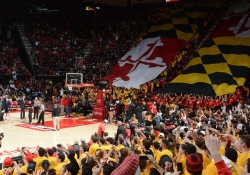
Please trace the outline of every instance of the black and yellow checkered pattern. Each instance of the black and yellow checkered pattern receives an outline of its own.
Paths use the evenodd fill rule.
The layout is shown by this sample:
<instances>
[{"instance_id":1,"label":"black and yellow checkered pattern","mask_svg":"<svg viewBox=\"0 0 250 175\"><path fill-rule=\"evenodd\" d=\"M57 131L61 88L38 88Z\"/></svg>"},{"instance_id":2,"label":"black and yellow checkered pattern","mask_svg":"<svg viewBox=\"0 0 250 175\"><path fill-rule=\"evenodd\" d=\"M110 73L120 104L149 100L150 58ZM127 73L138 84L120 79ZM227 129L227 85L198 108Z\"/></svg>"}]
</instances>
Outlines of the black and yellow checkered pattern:
<instances>
[{"instance_id":1,"label":"black and yellow checkered pattern","mask_svg":"<svg viewBox=\"0 0 250 175\"><path fill-rule=\"evenodd\" d=\"M216 38L206 41L202 46L183 72L179 75L171 82L161 89L160 92L169 93L184 93L199 94L207 96L220 96L225 94L229 94L235 92L236 87L244 85L246 78L250 72L250 37L233 37L224 37Z\"/></svg>"},{"instance_id":2,"label":"black and yellow checkered pattern","mask_svg":"<svg viewBox=\"0 0 250 175\"><path fill-rule=\"evenodd\" d=\"M191 4L180 6L175 9L170 10L170 14L158 21L150 28L145 38L151 38L155 37L162 36L169 38L174 38L183 39L187 41L190 40L190 39L195 32L199 24L201 24L203 20L208 14L208 13L212 11L215 6L216 6L217 2L212 2L214 3L200 4Z\"/></svg>"}]
</instances>

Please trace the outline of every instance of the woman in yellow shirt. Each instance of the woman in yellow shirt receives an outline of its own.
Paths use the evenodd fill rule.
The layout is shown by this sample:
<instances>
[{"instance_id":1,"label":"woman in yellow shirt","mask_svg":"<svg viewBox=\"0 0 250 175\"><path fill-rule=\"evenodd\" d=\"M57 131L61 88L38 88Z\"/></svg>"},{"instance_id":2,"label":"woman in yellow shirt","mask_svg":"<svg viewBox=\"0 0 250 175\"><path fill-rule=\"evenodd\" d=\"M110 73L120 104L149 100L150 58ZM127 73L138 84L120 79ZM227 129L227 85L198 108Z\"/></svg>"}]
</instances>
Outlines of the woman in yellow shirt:
<instances>
[{"instance_id":1,"label":"woman in yellow shirt","mask_svg":"<svg viewBox=\"0 0 250 175\"><path fill-rule=\"evenodd\" d=\"M182 163L182 168L185 175L188 174L189 174L186 169L186 155L187 157L186 149L187 145L185 144L181 144L179 147L179 151L178 153L176 162L178 163Z\"/></svg>"},{"instance_id":2,"label":"woman in yellow shirt","mask_svg":"<svg viewBox=\"0 0 250 175\"><path fill-rule=\"evenodd\" d=\"M123 143L124 143L124 139L122 137L118 137L118 144L115 148L115 151L118 152L120 151L120 149L124 148Z\"/></svg>"}]
</instances>

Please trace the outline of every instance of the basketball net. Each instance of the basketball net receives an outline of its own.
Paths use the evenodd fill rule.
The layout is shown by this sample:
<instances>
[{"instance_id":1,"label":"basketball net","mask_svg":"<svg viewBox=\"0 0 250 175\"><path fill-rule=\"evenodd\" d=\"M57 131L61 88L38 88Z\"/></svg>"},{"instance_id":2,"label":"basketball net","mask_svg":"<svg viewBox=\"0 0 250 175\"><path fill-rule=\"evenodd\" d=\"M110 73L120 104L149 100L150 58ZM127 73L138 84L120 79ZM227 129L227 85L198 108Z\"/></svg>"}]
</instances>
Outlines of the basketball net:
<instances>
[{"instance_id":1,"label":"basketball net","mask_svg":"<svg viewBox=\"0 0 250 175\"><path fill-rule=\"evenodd\" d=\"M72 91L72 86L68 86L68 90Z\"/></svg>"}]
</instances>

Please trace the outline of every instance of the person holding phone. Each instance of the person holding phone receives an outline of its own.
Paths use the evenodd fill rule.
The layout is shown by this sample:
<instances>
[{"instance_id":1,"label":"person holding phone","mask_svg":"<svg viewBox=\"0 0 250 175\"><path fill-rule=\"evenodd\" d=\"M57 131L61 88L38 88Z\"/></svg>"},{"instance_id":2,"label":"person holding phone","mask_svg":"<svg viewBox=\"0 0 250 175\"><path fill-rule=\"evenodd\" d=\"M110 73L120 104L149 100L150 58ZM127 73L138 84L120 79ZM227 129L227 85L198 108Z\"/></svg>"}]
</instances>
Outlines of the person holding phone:
<instances>
[{"instance_id":1,"label":"person holding phone","mask_svg":"<svg viewBox=\"0 0 250 175\"><path fill-rule=\"evenodd\" d=\"M181 144L179 147L178 153L179 153L177 157L177 168L178 172L182 172L179 174L184 174L184 170L186 169L186 160L187 156L186 149L187 145L185 144Z\"/></svg>"}]
</instances>

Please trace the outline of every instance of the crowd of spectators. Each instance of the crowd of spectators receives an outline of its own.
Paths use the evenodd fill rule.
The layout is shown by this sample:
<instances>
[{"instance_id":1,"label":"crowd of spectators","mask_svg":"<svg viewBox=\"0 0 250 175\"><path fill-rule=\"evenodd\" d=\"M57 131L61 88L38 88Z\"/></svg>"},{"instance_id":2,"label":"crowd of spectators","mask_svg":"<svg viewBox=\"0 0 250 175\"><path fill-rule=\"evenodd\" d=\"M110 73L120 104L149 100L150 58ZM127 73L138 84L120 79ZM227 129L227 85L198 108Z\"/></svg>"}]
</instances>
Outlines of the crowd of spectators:
<instances>
[{"instance_id":1,"label":"crowd of spectators","mask_svg":"<svg viewBox=\"0 0 250 175\"><path fill-rule=\"evenodd\" d=\"M18 47L17 49L14 45L14 40L0 40L0 74L5 75L12 75L11 79L12 78L16 79L17 74L20 75L26 75L24 76L30 75L30 74L18 56Z\"/></svg>"},{"instance_id":2,"label":"crowd of spectators","mask_svg":"<svg viewBox=\"0 0 250 175\"><path fill-rule=\"evenodd\" d=\"M59 11L53 11L49 12L45 11L33 13L26 18L26 33L28 38L29 38L33 48L32 52L35 56L39 64L35 66L36 74L39 75L65 75L65 72L70 72L71 68L75 66L77 56L78 57L83 57L83 51L89 39L90 35L90 29L86 27L83 31L83 35L76 35L72 27L76 24L77 17L73 15L64 14ZM89 22L82 19L84 24Z\"/></svg>"},{"instance_id":3,"label":"crowd of spectators","mask_svg":"<svg viewBox=\"0 0 250 175\"><path fill-rule=\"evenodd\" d=\"M93 80L106 76L121 57L127 52L135 47L143 38L151 26L165 15L169 13L170 8L174 8L173 5L159 4L138 5L129 8L111 7L106 7L98 11L88 13L75 11L71 13L69 8L67 8L67 3L55 1L51 5L45 6L50 2L45 2L44 7L26 14L25 18L25 30L28 38L29 38L33 48L31 52L34 54L38 62L34 67L37 75L65 75L65 73L70 71L83 73L84 82L93 82ZM164 76L164 81L171 81L176 74L183 70L193 50L200 41L204 36L199 37L200 32L206 33L207 24L213 24L215 11L212 11L208 16L191 39L187 46L170 64L165 72L168 72L168 76ZM84 52L85 47L92 37L91 43L92 47L89 56L85 57ZM78 58L83 58L81 67L73 68L77 65ZM94 31L94 35L91 34L91 28ZM160 79L156 79L155 81L160 81ZM70 11L71 15L67 15Z\"/></svg>"},{"instance_id":4,"label":"crowd of spectators","mask_svg":"<svg viewBox=\"0 0 250 175\"><path fill-rule=\"evenodd\" d=\"M43 11L29 14L26 18L26 33L33 47L33 52L38 60L39 66L36 66L37 75L61 75L66 72L69 72L76 65L77 57L85 57L82 62L82 66L74 69L74 71L83 73L85 82L93 81L93 79L106 76L112 68L123 55L131 49L136 48L137 43L141 41L151 26L169 12L170 7L166 7L162 4L150 4L148 5L140 5L129 8L109 7L100 11L96 11L95 15L89 13L82 15L84 19L82 19L84 24L80 29L81 35L71 28L76 23L74 15L70 17L65 13L58 11ZM89 56L84 55L83 51L86 45L93 36L95 36L91 42L92 47ZM191 40L190 45L195 47L194 40L198 38L198 34L197 32ZM95 34L91 36L90 27L85 25L89 22ZM94 19L88 22L88 18ZM199 26L203 30L204 26ZM209 17L214 13L211 13ZM186 46L190 49L190 46Z\"/></svg>"},{"instance_id":5,"label":"crowd of spectators","mask_svg":"<svg viewBox=\"0 0 250 175\"><path fill-rule=\"evenodd\" d=\"M215 175L249 175L250 157L249 151L250 147L250 121L249 106L250 92L247 86L237 88L235 93L217 97L208 97L191 94L157 94L157 89L163 86L182 71L188 61L189 57L199 41L198 35L203 35L203 30L207 32L209 24L209 19L214 20L215 13L211 13L204 22L201 30L195 34L187 47L181 50L165 71L160 74L157 79L142 85L140 90L111 87L109 93L104 99L107 113L104 121L100 125L97 132L93 134L88 142L82 139L80 145L77 140L74 144L65 146L61 144L53 145L46 149L40 147L34 153L24 148L17 149L24 159L24 165L20 166L7 156L4 161L4 174L9 175L19 173L39 175L45 173L51 175L75 175L79 174L86 175L171 175L185 174L198 175L204 174ZM115 13L111 16L117 16L114 21L106 21L101 18L100 29L94 42L91 53L86 59L83 67L86 81L92 79L88 73L100 70L95 76L100 77L104 76L120 57L136 44L140 31L147 31L143 18L146 22L149 14L138 11L137 16L128 17ZM48 23L38 15L31 23L27 22L27 34L32 41L35 52L41 65L37 70L46 74L56 74L61 71L66 71L58 67L53 68L61 54L64 59L59 65L69 70L74 58L78 56L76 52L80 51L85 43L76 39L73 33L66 28L53 27L53 20ZM10 81L6 80L1 88L2 93L9 96L19 92L24 93L28 96L41 96L47 102L52 95L55 103L62 103L62 99L67 95L67 100L76 103L76 108L86 100L95 100L97 88L87 88L83 91L75 89L69 94L63 83L54 83L50 80L40 80L29 77L25 81L20 79ZM117 120L117 130L116 134L105 132L105 126L108 122L112 124ZM104 61L95 62L105 57Z\"/></svg>"},{"instance_id":6,"label":"crowd of spectators","mask_svg":"<svg viewBox=\"0 0 250 175\"><path fill-rule=\"evenodd\" d=\"M113 134L105 131L105 127L108 122L109 116L101 123L97 131L91 135L90 140L82 139L71 144L65 145L60 144L54 145L45 149L41 147L34 152L25 148L17 148L24 160L24 165L16 163L8 157L3 161L5 174L9 172L30 174L35 173L41 175L44 171L53 175L97 175L101 174L106 175L126 175L130 174L143 175L167 175L190 174L194 175L198 174L221 175L247 175L249 166L250 157L249 153L250 127L249 102L250 93L248 87L239 87L234 94L214 98L187 94L159 94L153 97L145 98L141 98L133 100L130 93L124 91L125 101L115 99L114 97L106 96L105 100L108 111L115 109L117 116L117 131Z\"/></svg>"},{"instance_id":7,"label":"crowd of spectators","mask_svg":"<svg viewBox=\"0 0 250 175\"><path fill-rule=\"evenodd\" d=\"M91 49L90 54L86 59L85 65L91 65L83 72L89 74L88 78L92 78L91 75L94 71L95 77L93 78L100 78L106 76L112 68L122 56L132 49L136 46L138 42L142 40L143 35L156 20L166 14L169 8L163 8L161 4L151 4L149 5L137 6L129 8L114 8L110 10L110 12L105 15L97 16L98 26L96 29L96 35L94 39L93 46Z\"/></svg>"},{"instance_id":8,"label":"crowd of spectators","mask_svg":"<svg viewBox=\"0 0 250 175\"><path fill-rule=\"evenodd\" d=\"M50 79L33 78L32 76L26 77L20 77L19 76L17 80L10 79L9 77L3 76L2 76L0 80L1 80L0 89L0 94L9 98L13 101L19 101L19 100L22 95L26 95L28 101L32 100L36 97L43 98L43 100L47 101L51 101L54 94L58 95L59 89L64 86L64 83L59 81L54 81Z\"/></svg>"},{"instance_id":9,"label":"crowd of spectators","mask_svg":"<svg viewBox=\"0 0 250 175\"><path fill-rule=\"evenodd\" d=\"M141 40L140 34L147 30L159 15L152 15L156 12L164 14L166 10L165 8L159 8L159 4L155 6L151 5L149 9L138 7L128 8L108 7L99 12L98 10L94 15L92 12L81 14L82 17L70 16L67 13L59 11L43 11L32 13L27 16L25 21L26 33L33 47L33 53L38 60L39 65L35 67L35 69L38 75L62 75L70 71L76 64L77 59L84 57L83 52L86 45L92 36L90 32L90 27L86 24L90 23L95 34L94 41L91 42L92 46L89 56L83 59L83 65L75 71L81 71L84 75L84 81L93 81L93 79L107 75L110 70L119 59L139 41L138 38ZM71 28L75 26L79 17L82 21L79 27L80 34ZM147 22L149 18L151 22Z\"/></svg>"}]
</instances>

